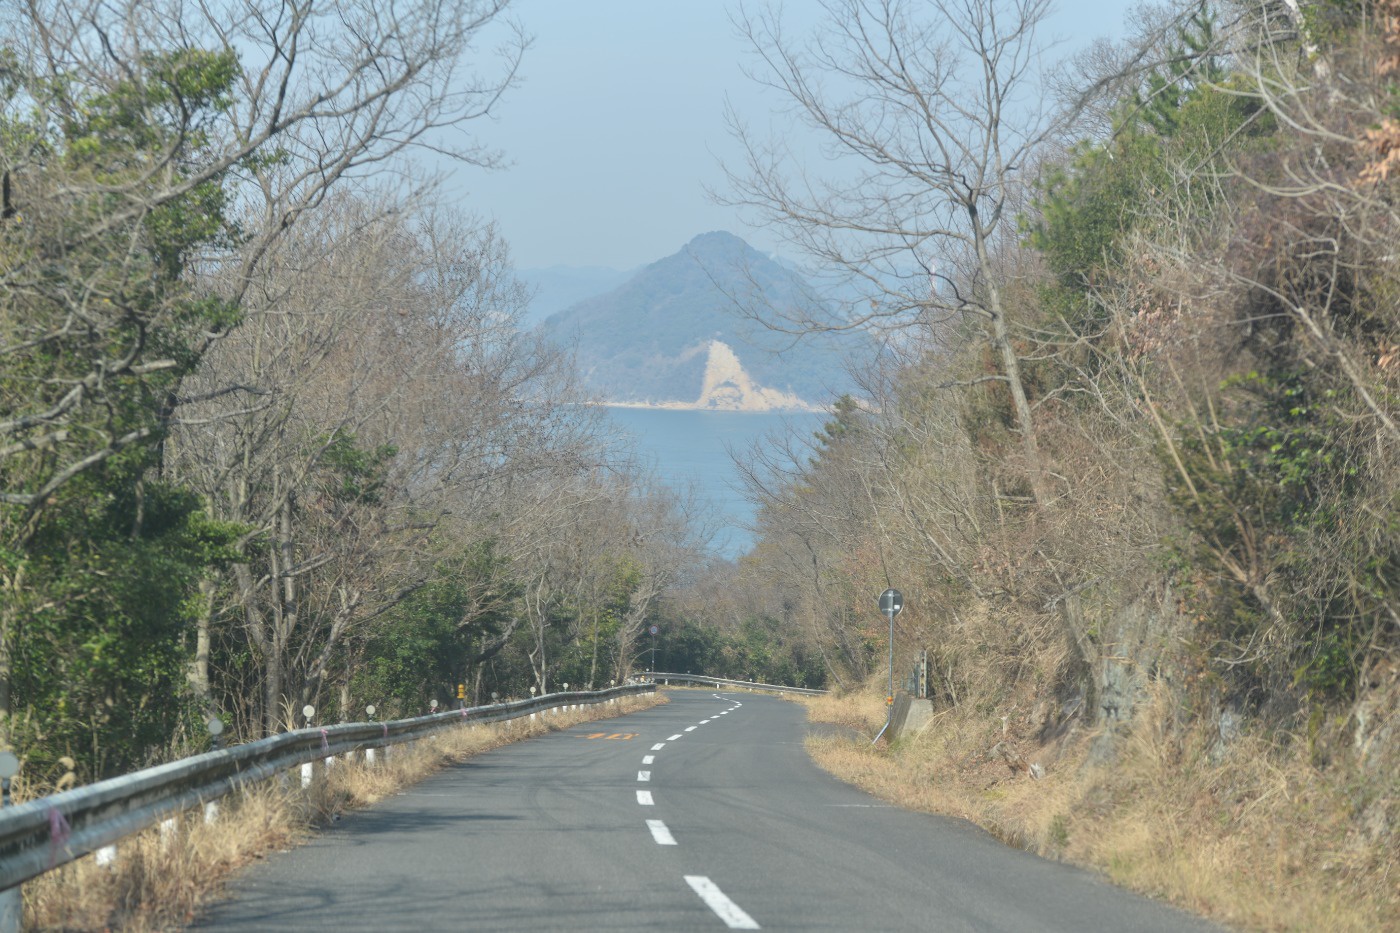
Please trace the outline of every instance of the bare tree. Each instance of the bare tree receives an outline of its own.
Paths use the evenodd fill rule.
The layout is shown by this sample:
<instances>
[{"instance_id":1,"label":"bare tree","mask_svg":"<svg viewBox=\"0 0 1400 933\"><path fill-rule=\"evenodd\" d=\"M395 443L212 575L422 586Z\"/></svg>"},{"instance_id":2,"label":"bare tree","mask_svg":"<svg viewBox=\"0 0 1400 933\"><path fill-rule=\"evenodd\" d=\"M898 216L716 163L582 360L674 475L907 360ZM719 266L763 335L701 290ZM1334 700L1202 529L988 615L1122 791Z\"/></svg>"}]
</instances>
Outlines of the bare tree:
<instances>
[{"instance_id":1,"label":"bare tree","mask_svg":"<svg viewBox=\"0 0 1400 933\"><path fill-rule=\"evenodd\" d=\"M873 485L878 482L872 457L878 457L878 437L869 414L849 400L839 403L833 418L817 437L786 433L755 444L745 456L736 450L733 455L749 498L759 506L755 529L761 540L752 560L745 563L743 578L752 591L765 593L762 610L799 628L820 653L830 673L839 680L844 672L868 673L868 658L862 648L862 633L858 617L851 612L852 601L845 564L872 539L883 539L883 504Z\"/></svg>"},{"instance_id":2,"label":"bare tree","mask_svg":"<svg viewBox=\"0 0 1400 933\"><path fill-rule=\"evenodd\" d=\"M465 122L489 113L513 78L524 38L506 24L503 61L483 77L469 72L467 55L504 12L505 0L346 0L315 6L290 0L28 2L8 3L0 27L4 48L0 101L7 132L0 149L4 199L0 229L6 261L0 293L0 358L17 378L0 397L0 529L8 546L22 547L69 482L124 453L161 444L183 405L228 394L260 405L243 384L208 385L195 395L180 386L202 357L236 326L257 269L279 239L344 180L366 176L413 147L426 146L454 158L489 166L496 157L457 132ZM0 622L0 719L8 712L8 656L13 613L24 597L24 562L2 580L9 595ZM218 290L209 286L214 270L226 270Z\"/></svg>"},{"instance_id":3,"label":"bare tree","mask_svg":"<svg viewBox=\"0 0 1400 933\"><path fill-rule=\"evenodd\" d=\"M173 257L151 256L150 228L173 205L215 211L228 199L257 198L260 216L240 224L245 248L218 258L238 264L243 274L224 297L234 309L266 249L306 210L320 203L338 180L372 170L410 147L427 145L457 158L489 166L496 156L471 144L451 146L449 130L489 112L513 78L523 40L518 35L501 71L489 79L464 74L464 54L506 6L502 0L375 2L343 0L320 9L284 0L235 0L207 5L181 2L17 3L3 30L7 49L19 59L7 72L6 109L17 117L37 112L36 137L49 122L77 128L64 137L5 147L2 171L11 195L6 211L27 220L5 231L26 241L6 271L7 307L30 321L3 349L8 358L46 348L73 358L73 365L31 409L0 421L0 459L44 452L57 463L24 482L13 470L2 500L37 512L66 481L128 447L157 440L179 399L172 397L153 423L115 431L83 413L102 409L116 390L188 366L160 336L179 324L180 304L134 300L152 265ZM124 147L107 139L106 163L86 172L68 167L90 156L91 101L122 101L113 121L144 120L151 132ZM186 338L182 357L196 359L237 320L232 312ZM60 257L68 257L61 291L44 285ZM228 233L210 230L210 247ZM95 243L112 244L94 256Z\"/></svg>"},{"instance_id":4,"label":"bare tree","mask_svg":"<svg viewBox=\"0 0 1400 933\"><path fill-rule=\"evenodd\" d=\"M636 582L628 596L627 604L620 620L616 642L616 677L620 682L630 674L636 646L661 595L680 581L687 569L697 565L710 536L699 520L698 502L693 495L669 489L643 475L623 499L631 540L626 543L624 552L636 570Z\"/></svg>"},{"instance_id":5,"label":"bare tree","mask_svg":"<svg viewBox=\"0 0 1400 933\"><path fill-rule=\"evenodd\" d=\"M800 119L826 141L832 160L827 177L814 177L809 166L795 165L785 148L759 139L736 118L730 121L747 154L745 166L730 169L727 203L749 207L824 268L836 269L862 284L870 305L847 304L832 314L818 306L776 311L764 323L797 332L854 327L901 327L959 314L981 321L1001 371L979 379L1003 383L1010 394L1027 474L1038 502L1049 505L1037 436L1003 297L997 253L1015 226L1011 209L1042 144L1056 133L1060 124L1039 102L1043 50L1035 32L1049 9L1048 0L943 0L922 6L896 0L830 0L826 28L803 43L783 33L780 12L741 15L739 25L758 55L755 77L789 99Z\"/></svg>"},{"instance_id":6,"label":"bare tree","mask_svg":"<svg viewBox=\"0 0 1400 933\"><path fill-rule=\"evenodd\" d=\"M504 487L538 473L573 469L587 447L588 419L559 416L571 396L558 356L520 334L518 322L524 294L509 274L508 256L491 228L475 228L438 211L420 215L343 197L331 200L268 254L247 321L209 354L187 391L209 397L186 406L169 452L172 470L204 493L214 517L248 527L229 581L243 633L263 667L263 729L280 725L282 705L310 698L333 672L343 673L345 642L421 585L440 559L492 526ZM196 655L195 683L207 690L208 664ZM247 386L242 394L201 393L201 386Z\"/></svg>"}]
</instances>

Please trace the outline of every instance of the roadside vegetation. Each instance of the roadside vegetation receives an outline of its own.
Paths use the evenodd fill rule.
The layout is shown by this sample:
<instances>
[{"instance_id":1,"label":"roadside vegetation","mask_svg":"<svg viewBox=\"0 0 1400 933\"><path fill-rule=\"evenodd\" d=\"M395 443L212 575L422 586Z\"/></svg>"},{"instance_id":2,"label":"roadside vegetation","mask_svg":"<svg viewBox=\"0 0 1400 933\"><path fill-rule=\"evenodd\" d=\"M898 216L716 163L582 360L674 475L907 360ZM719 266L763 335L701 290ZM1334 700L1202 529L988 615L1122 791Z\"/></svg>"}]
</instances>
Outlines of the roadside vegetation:
<instances>
[{"instance_id":1,"label":"roadside vegetation","mask_svg":"<svg viewBox=\"0 0 1400 933\"><path fill-rule=\"evenodd\" d=\"M218 802L218 818L207 823L199 809L186 813L169 834L155 828L122 841L112 862L103 866L90 856L39 877L25 886L25 928L48 930L121 930L130 932L181 929L195 921L203 909L223 896L231 877L250 863L298 844L351 811L369 806L437 772L493 748L583 723L623 715L667 702L659 693L623 698L617 706L584 707L532 720L527 717L500 723L454 727L418 741L380 750L373 766L358 755L351 761L340 760L327 772L317 763L317 778L310 788L302 791L298 772L252 785Z\"/></svg>"},{"instance_id":2,"label":"roadside vegetation","mask_svg":"<svg viewBox=\"0 0 1400 933\"><path fill-rule=\"evenodd\" d=\"M992 710L1009 712L1004 733L1000 716L961 707L943 708L926 728L900 736L892 746L832 736L808 739L812 759L832 774L898 806L970 820L1009 845L1099 871L1114 882L1240 929L1370 931L1392 928L1400 898L1395 889L1396 855L1392 840L1355 812L1360 786L1339 783L1336 774L1317 769L1304 745L1249 733L1223 751L1210 729L1182 730L1165 692L1147 699L1109 754L1104 733L1079 729L1053 740L1042 737L1031 716L1007 703ZM808 703L811 719L854 727L873 737L885 722L879 686L860 693ZM1027 774L1032 764L1045 770L1038 781Z\"/></svg>"},{"instance_id":3,"label":"roadside vegetation","mask_svg":"<svg viewBox=\"0 0 1400 933\"><path fill-rule=\"evenodd\" d=\"M411 0L393 7L357 0L308 7L276 0L110 3L9 3L0 27L0 742L21 757L20 793L119 774L208 747L207 719L221 718L228 741L246 741L305 724L300 711L311 704L320 722L417 715L463 690L469 703L620 682L640 665L640 637L661 596L700 555L705 532L690 503L638 466L576 384L570 360L520 327L528 292L513 276L507 246L490 225L446 207L414 154L424 148L486 172L501 160L473 140L471 126L504 105L527 41L497 0Z\"/></svg>"},{"instance_id":4,"label":"roadside vegetation","mask_svg":"<svg viewBox=\"0 0 1400 933\"><path fill-rule=\"evenodd\" d=\"M33 0L0 16L0 745L19 753L21 798L206 749L211 715L239 742L300 726L307 703L321 722L418 714L462 687L468 701L609 684L651 664L649 625L662 625L657 668L838 689L817 715L860 727L883 719L887 629L874 600L889 585L907 598L895 627L897 685L925 652L933 723L885 748L818 742L818 758L892 800L973 818L1015 844L1099 867L1121 881L1251 929L1383 929L1400 911L1400 264L1400 4L1393 0L1175 2L1140 8L1130 35L1049 70L1044 0L832 0L821 35L792 34L776 9L738 11L753 68L830 147L831 164L795 165L791 150L735 125L746 152L724 195L804 253L823 294L741 311L795 339L851 328L882 338L884 350L816 435L758 449L742 465L758 512L756 549L734 564L705 559L706 520L690 497L661 485L612 438L565 356L519 326L528 295L512 274L508 247L490 225L447 209L411 156L422 146L486 171L500 160L472 140L471 124L506 105L526 42L496 0L407 0L390 20L373 0L120 4ZM184 896L155 890L179 873L129 867L83 880L113 898L70 920L66 873L30 886L40 924L127 923L124 904ZM248 836L274 844L298 832L275 800L249 804ZM209 842L212 863L246 859Z\"/></svg>"},{"instance_id":5,"label":"roadside vegetation","mask_svg":"<svg viewBox=\"0 0 1400 933\"><path fill-rule=\"evenodd\" d=\"M823 719L865 723L872 737L883 720L887 627L874 602L888 585L903 590L906 607L895 623L895 685L907 684L924 650L934 721L885 750L824 740L813 753L834 770L896 802L969 817L1017 845L1099 867L1116 879L1248 929L1381 929L1394 926L1400 801L1400 354L1397 149L1400 90L1400 8L1391 2L1165 4L1140 10L1129 41L1097 44L1060 72L1043 72L1043 2L901 3L833 3L828 27L813 38L783 30L777 11L745 19L758 73L842 153L827 177L739 127L751 158L732 168L730 201L749 206L828 272L849 300L755 312L793 334L871 326L887 334L887 355L866 373L867 397L839 402L824 430L749 464L762 537L742 572L847 697L822 701Z\"/></svg>"}]
</instances>

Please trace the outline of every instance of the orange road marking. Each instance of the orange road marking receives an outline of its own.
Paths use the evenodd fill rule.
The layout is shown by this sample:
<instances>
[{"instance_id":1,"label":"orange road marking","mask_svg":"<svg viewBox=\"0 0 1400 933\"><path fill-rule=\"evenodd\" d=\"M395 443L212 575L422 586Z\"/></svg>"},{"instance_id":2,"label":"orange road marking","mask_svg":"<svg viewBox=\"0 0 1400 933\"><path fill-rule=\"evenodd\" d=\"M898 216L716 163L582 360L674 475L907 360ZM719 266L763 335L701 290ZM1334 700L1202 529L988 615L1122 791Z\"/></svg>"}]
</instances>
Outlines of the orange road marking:
<instances>
[{"instance_id":1,"label":"orange road marking","mask_svg":"<svg viewBox=\"0 0 1400 933\"><path fill-rule=\"evenodd\" d=\"M588 734L578 734L578 737L593 740L599 739L614 740L630 740L637 737L640 733L612 733L597 732Z\"/></svg>"}]
</instances>

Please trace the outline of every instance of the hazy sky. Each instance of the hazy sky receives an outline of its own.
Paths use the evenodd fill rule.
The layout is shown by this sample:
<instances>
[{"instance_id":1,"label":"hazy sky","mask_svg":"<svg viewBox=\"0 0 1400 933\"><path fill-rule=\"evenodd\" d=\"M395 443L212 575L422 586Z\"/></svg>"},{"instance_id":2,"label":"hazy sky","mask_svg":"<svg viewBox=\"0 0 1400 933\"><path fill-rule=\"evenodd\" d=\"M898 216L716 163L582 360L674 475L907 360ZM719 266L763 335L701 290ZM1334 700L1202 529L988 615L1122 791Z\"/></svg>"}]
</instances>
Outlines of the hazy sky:
<instances>
[{"instance_id":1,"label":"hazy sky","mask_svg":"<svg viewBox=\"0 0 1400 933\"><path fill-rule=\"evenodd\" d=\"M742 74L747 47L735 34L728 12L737 4L718 0L519 0L512 10L535 40L524 59L522 84L505 98L496 120L471 125L479 140L505 151L512 164L499 172L458 169L447 182L445 194L478 215L496 220L520 268L595 265L628 269L671 254L698 233L725 228L768 251L777 245L767 233L746 227L734 210L710 203L704 186L723 187L719 160L736 161L737 150L726 130L723 113L727 98L753 129L784 132L786 118L774 115L781 102ZM1120 33L1127 4L1124 0L1083 0L1069 3L1050 21L1048 33L1063 40L1056 50L1063 53L1100 36ZM803 32L817 21L821 9L812 1L787 2L785 19Z\"/></svg>"}]
</instances>

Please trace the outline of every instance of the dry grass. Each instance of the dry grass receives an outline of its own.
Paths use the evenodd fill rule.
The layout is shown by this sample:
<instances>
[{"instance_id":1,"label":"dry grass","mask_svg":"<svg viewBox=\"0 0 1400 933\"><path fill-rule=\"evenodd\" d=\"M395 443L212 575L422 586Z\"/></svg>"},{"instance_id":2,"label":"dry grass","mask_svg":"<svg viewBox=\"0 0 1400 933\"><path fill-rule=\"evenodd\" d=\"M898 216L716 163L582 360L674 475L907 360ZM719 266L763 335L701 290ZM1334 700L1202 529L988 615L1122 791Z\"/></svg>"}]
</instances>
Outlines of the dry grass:
<instances>
[{"instance_id":1,"label":"dry grass","mask_svg":"<svg viewBox=\"0 0 1400 933\"><path fill-rule=\"evenodd\" d=\"M1106 763L1093 763L1091 751L1098 736L1079 732L1045 744L1035 741L1031 720L1011 710L1004 735L1000 709L979 715L964 706L943 714L922 736L902 738L890 750L829 737L808 741L814 760L832 773L900 806L970 819L1013 845L1103 871L1115 882L1246 930L1369 931L1400 929L1400 851L1396 848L1397 778L1393 771L1364 775L1356 769L1315 767L1307 741L1275 746L1261 737L1245 735L1223 752L1202 729L1176 729L1171 705L1162 696L1137 715L1132 732L1118 737L1116 754ZM832 701L809 705L814 718L847 723L868 715L869 696L832 716ZM1046 777L1033 781L1024 771L1014 772L993 748L1003 739L1028 763L1042 763Z\"/></svg>"},{"instance_id":2,"label":"dry grass","mask_svg":"<svg viewBox=\"0 0 1400 933\"><path fill-rule=\"evenodd\" d=\"M809 697L791 697L808 708L810 718L815 721L835 723L869 735L873 737L885 723L887 712L883 696L877 696L867 691L840 695L833 693Z\"/></svg>"},{"instance_id":3,"label":"dry grass","mask_svg":"<svg viewBox=\"0 0 1400 933\"><path fill-rule=\"evenodd\" d=\"M360 755L352 762L337 760L323 781L318 764L318 780L304 793L296 772L246 788L219 801L219 816L207 824L198 810L185 814L164 838L157 828L123 840L114 863L101 867L89 856L28 882L24 888L24 928L40 930L123 930L131 933L182 928L193 920L201 907L217 898L232 875L248 863L299 843L346 809L368 806L452 763L506 744L589 721L610 718L667 702L660 693L624 699L618 706L585 707L553 716L484 725L468 724L410 744L396 746L386 759L381 749L372 768Z\"/></svg>"}]
</instances>

